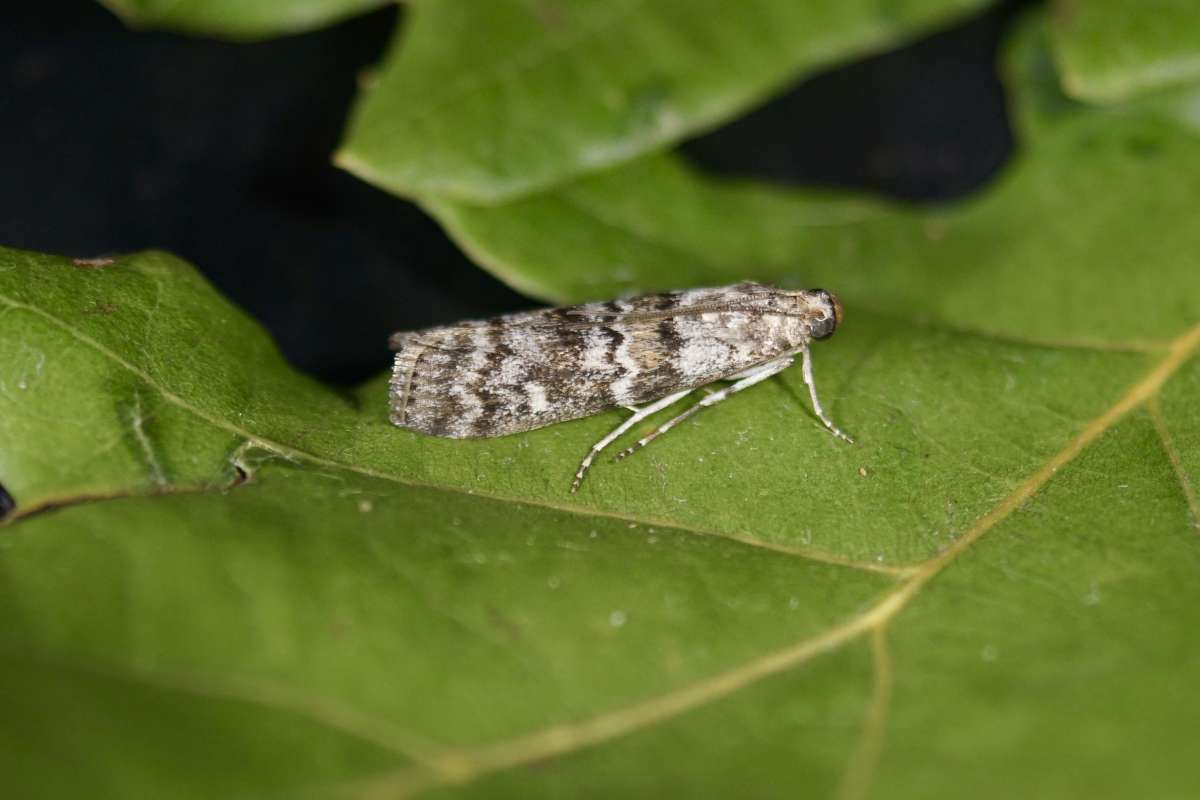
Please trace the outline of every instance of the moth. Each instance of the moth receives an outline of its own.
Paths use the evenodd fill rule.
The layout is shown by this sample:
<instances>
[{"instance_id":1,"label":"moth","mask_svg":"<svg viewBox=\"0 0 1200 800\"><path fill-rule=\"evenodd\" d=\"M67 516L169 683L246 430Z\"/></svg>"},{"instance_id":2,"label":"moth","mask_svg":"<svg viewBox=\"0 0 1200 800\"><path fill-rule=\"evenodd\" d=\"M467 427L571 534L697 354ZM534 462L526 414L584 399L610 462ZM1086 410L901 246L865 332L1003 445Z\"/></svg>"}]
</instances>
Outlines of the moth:
<instances>
[{"instance_id":1,"label":"moth","mask_svg":"<svg viewBox=\"0 0 1200 800\"><path fill-rule=\"evenodd\" d=\"M734 382L709 394L616 455L621 460L696 413L787 369L798 355L815 414L832 435L853 441L828 418L816 394L809 343L830 337L842 321L842 306L834 295L822 289L786 290L748 281L732 286L694 289L510 314L498 317L394 334L389 342L396 353L390 388L390 420L397 426L430 435L455 438L495 437L521 432L621 407L633 413L591 448L577 470L569 491L576 492L595 457L618 437L649 416L672 405L695 390L718 381Z\"/></svg>"}]
</instances>

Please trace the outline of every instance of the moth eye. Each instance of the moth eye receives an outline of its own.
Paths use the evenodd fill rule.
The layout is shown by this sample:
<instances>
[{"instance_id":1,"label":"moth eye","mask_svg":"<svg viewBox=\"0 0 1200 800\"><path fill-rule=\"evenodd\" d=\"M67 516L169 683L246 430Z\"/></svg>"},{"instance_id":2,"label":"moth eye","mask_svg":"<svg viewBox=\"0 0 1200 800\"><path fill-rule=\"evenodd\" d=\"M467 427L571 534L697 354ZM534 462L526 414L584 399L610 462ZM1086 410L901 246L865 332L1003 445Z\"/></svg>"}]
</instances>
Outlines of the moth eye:
<instances>
[{"instance_id":1,"label":"moth eye","mask_svg":"<svg viewBox=\"0 0 1200 800\"><path fill-rule=\"evenodd\" d=\"M825 312L819 320L813 324L811 332L812 338L819 340L827 338L832 335L842 320L842 306L836 296L824 289L816 289L812 291L824 302Z\"/></svg>"}]
</instances>

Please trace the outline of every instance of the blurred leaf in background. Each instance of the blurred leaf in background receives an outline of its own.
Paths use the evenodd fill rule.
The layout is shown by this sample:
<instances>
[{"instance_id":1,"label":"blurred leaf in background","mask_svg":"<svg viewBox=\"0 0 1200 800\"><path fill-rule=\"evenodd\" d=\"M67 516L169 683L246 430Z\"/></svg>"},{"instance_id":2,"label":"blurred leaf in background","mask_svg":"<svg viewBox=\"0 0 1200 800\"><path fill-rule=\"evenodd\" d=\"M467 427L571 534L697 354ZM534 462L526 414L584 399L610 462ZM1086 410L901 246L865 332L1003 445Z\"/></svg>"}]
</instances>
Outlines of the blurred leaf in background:
<instances>
[{"instance_id":1,"label":"blurred leaf in background","mask_svg":"<svg viewBox=\"0 0 1200 800\"><path fill-rule=\"evenodd\" d=\"M1053 4L1053 41L1065 88L1074 96L1084 100L1104 103L1125 101L1144 93L1200 80L1200 22L1195 4L1186 0L1151 0L1147 2L1130 3L1119 0L1056 0Z\"/></svg>"},{"instance_id":2,"label":"blurred leaf in background","mask_svg":"<svg viewBox=\"0 0 1200 800\"><path fill-rule=\"evenodd\" d=\"M619 159L579 162L613 118L568 95L553 114L555 68L527 84L512 77L481 86L469 105L429 102L451 134L429 141L431 174L411 139L377 163L354 143L382 98L368 93L342 158L370 177L405 163L406 186L485 267L534 295L553 300L748 278L837 289L847 308L847 325L814 353L830 411L861 443L847 448L819 429L791 372L712 410L625 463L598 463L578 497L565 492L582 452L622 417L619 411L498 440L441 441L389 426L383 376L344 396L289 370L265 335L177 258L149 251L100 266L12 250L0 256L0 481L17 504L0 533L0 702L0 766L20 796L207 797L242 793L341 797L635 795L910 797L1188 797L1200 787L1192 746L1200 544L1200 271L1196 267L1200 149L1188 86L1099 110L1064 95L1056 67L1057 31L1039 13L1016 35L1005 66L1022 150L998 182L976 198L934 211L711 178L656 148L718 118L697 115L671 133L635 134ZM714 80L730 114L808 62L763 46L753 69ZM547 130L554 147L530 148L511 177L486 144L502 127L496 108L535 114L515 130ZM466 24L480 6L417 4L396 58L436 57L418 37L423 12ZM614 13L613 5L555 4L567 28ZM638 57L677 50L627 44L618 52L629 75ZM704 20L674 30L716 36L741 30ZM927 19L928 4L901 4L896 20ZM569 58L570 37L553 54L578 69L606 57ZM465 37L463 58L484 63L486 43ZM498 25L497 35L520 51L521 30ZM651 16L675 3L646 3L623 12ZM451 198L428 187L486 187ZM496 5L499 22L521 9Z\"/></svg>"},{"instance_id":3,"label":"blurred leaf in background","mask_svg":"<svg viewBox=\"0 0 1200 800\"><path fill-rule=\"evenodd\" d=\"M380 72L365 86L338 161L352 172L388 190L407 195L439 194L474 202L495 202L631 159L723 121L807 71L902 41L958 14L981 7L984 0L910 0L882 5L872 0L829 0L799 4L785 0L752 0L732 6L719 0L521 2L509 0L480 4L436 1L415 4Z\"/></svg>"}]
</instances>

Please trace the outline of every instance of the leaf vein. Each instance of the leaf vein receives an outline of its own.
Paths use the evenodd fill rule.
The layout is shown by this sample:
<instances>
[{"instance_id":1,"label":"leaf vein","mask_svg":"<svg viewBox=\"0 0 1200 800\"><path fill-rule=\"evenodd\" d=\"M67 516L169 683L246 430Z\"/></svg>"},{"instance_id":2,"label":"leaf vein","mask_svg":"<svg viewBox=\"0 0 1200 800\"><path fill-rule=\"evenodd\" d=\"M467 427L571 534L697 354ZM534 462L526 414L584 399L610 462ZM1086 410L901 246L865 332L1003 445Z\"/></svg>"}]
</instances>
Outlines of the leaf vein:
<instances>
[{"instance_id":1,"label":"leaf vein","mask_svg":"<svg viewBox=\"0 0 1200 800\"><path fill-rule=\"evenodd\" d=\"M1147 410L1155 427L1161 444L1177 479L1191 516L1191 526L1200 532L1200 501L1187 473L1183 466L1180 454L1175 445L1158 401L1156 397L1147 402Z\"/></svg>"},{"instance_id":2,"label":"leaf vein","mask_svg":"<svg viewBox=\"0 0 1200 800\"><path fill-rule=\"evenodd\" d=\"M892 658L887 640L887 627L885 622L872 630L871 649L874 670L871 702L866 715L860 740L849 762L838 792L838 800L859 800L867 795L883 748L894 679Z\"/></svg>"}]
</instances>

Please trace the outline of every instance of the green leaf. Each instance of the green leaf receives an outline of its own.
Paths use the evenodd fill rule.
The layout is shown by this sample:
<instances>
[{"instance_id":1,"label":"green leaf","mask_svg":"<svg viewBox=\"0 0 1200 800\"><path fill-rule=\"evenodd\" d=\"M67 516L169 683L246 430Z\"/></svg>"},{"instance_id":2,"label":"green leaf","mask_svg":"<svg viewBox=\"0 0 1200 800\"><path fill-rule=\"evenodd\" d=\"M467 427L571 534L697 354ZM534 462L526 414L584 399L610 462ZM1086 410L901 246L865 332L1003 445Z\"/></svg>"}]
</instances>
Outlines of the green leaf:
<instances>
[{"instance_id":1,"label":"green leaf","mask_svg":"<svg viewBox=\"0 0 1200 800\"><path fill-rule=\"evenodd\" d=\"M405 195L435 194L480 202L494 202L625 161L723 121L786 85L804 72L890 45L984 4L984 0L826 0L798 3L787 0L751 0L734 4L712 0L493 0L487 3L429 0L414 4L380 73L363 90L337 162L353 173L392 192Z\"/></svg>"},{"instance_id":2,"label":"green leaf","mask_svg":"<svg viewBox=\"0 0 1200 800\"><path fill-rule=\"evenodd\" d=\"M195 34L218 36L240 40L251 40L301 32L325 26L351 16L384 6L389 0L246 0L99 0L131 27L174 30Z\"/></svg>"},{"instance_id":3,"label":"green leaf","mask_svg":"<svg viewBox=\"0 0 1200 800\"><path fill-rule=\"evenodd\" d=\"M1074 96L1091 102L1106 103L1123 101L1145 92L1200 80L1200 20L1195 3L1188 0L1154 0L1130 3L1125 0L1057 0L1054 17L1054 40L1065 87Z\"/></svg>"}]
</instances>

